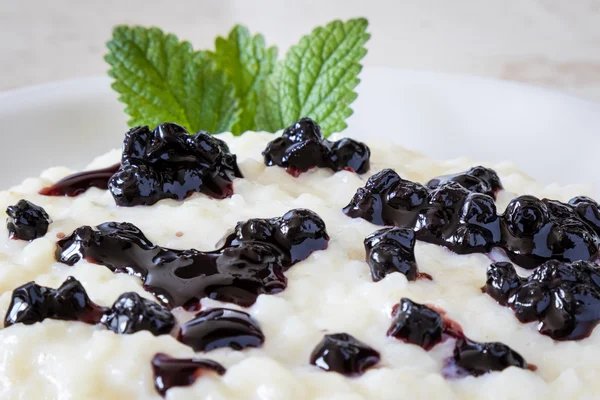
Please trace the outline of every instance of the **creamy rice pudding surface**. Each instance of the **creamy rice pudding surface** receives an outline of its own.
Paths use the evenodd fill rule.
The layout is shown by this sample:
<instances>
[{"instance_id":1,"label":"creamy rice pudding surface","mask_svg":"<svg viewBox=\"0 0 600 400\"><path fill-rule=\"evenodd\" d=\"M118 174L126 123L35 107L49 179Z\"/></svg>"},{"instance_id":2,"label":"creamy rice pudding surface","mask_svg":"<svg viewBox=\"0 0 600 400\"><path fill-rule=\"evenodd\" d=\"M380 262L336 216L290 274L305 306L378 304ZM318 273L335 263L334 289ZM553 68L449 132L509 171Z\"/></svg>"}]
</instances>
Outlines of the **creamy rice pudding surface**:
<instances>
[{"instance_id":1,"label":"creamy rice pudding surface","mask_svg":"<svg viewBox=\"0 0 600 400\"><path fill-rule=\"evenodd\" d=\"M198 353L169 335L154 336L145 330L129 335L118 335L98 325L48 319L32 325L16 324L0 330L0 398L85 399L161 399L154 387L151 360L157 352L181 358L199 357L218 361L228 370L223 376L204 372L191 386L170 388L167 399L257 399L556 398L596 397L600 395L600 365L597 361L600 335L597 329L587 339L558 342L537 332L536 323L519 323L513 312L482 292L490 259L486 254L458 255L443 247L418 241L414 251L419 270L434 277L409 282L401 273L391 273L377 283L372 280L362 241L380 227L364 220L350 218L341 212L368 177L385 168L392 168L404 179L424 183L437 176L462 171L479 164L463 159L440 162L386 143L371 143L371 169L365 174L316 168L295 177L278 167L265 167L261 154L274 135L263 133L247 133L237 138L225 133L217 136L227 142L245 178L233 180L234 195L219 201L197 193L183 201L165 199L151 206L117 207L109 191L93 188L76 197L46 197L36 192L72 172L62 167L52 168L14 188L0 193L0 211L24 198L44 208L53 220L46 235L33 241L10 240L5 223L0 225L0 315L5 316L14 288L32 280L41 285L56 288L70 275L78 279L96 304L109 307L123 292L136 292L147 299L154 299L135 276L112 273L108 268L83 260L71 267L55 261L56 239L83 225L95 226L108 221L132 222L155 244L168 248L210 250L238 221L279 216L294 208L308 208L324 219L330 239L327 250L316 251L287 271L288 287L279 294L259 296L255 304L247 308L203 298L201 308L222 307L245 310L258 322L266 339L262 347L239 350L224 348ZM537 366L536 371L512 367L477 377L446 379L442 374L444 360L453 354L453 340L446 340L429 351L385 335L392 321L392 308L404 297L445 310L447 316L460 324L468 338L483 342L502 342L521 354L526 361ZM320 370L309 363L309 355L326 334L346 332L380 352L382 361L357 378ZM505 189L497 193L497 208L501 213L512 198L523 193L565 201L577 195L591 195L589 187L542 185L518 172L510 163L487 165L498 173ZM115 150L95 160L88 168L108 167L120 161L120 151ZM173 311L179 323L189 320L194 314L176 307Z\"/></svg>"}]
</instances>

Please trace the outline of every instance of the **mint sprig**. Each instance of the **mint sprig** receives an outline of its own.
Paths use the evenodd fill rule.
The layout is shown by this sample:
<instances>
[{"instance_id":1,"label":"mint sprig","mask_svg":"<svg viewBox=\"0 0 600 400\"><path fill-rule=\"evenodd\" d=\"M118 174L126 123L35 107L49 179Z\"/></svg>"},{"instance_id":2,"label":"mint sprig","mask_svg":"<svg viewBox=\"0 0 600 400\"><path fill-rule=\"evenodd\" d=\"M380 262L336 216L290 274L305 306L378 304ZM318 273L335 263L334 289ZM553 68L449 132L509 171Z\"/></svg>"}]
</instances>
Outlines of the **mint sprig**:
<instances>
[{"instance_id":1,"label":"mint sprig","mask_svg":"<svg viewBox=\"0 0 600 400\"><path fill-rule=\"evenodd\" d=\"M347 22L334 21L324 27L318 27L309 35L303 37L299 44L292 47L269 80L263 87L262 97L264 101L259 104L259 111L257 115L257 126L268 131L275 131L290 124L303 117L309 117L319 123L325 136L342 130L348 127L344 120L353 113L349 106L357 97L354 89L359 82L358 75L361 69L360 61L366 54L365 44L370 36L366 31L368 23L365 18L347 20Z\"/></svg>"},{"instance_id":2,"label":"mint sprig","mask_svg":"<svg viewBox=\"0 0 600 400\"><path fill-rule=\"evenodd\" d=\"M345 120L352 112L349 106L356 97L354 90L359 81L360 61L366 53L365 45L370 35L366 33L367 21L361 18L345 22L334 21L326 26L317 28L289 50L284 59L276 63L277 48L266 46L262 35L252 36L246 27L236 25L226 38L217 38L214 51L194 51L188 42L181 42L175 36L154 28L118 26L114 29L112 38L107 44L109 52L105 58L111 67L109 75L115 79L112 86L120 95L119 99L126 104L126 111L131 117L128 124L154 126L163 122L175 122L184 126L191 132L206 130L215 133L231 130L236 136L248 130L276 132L302 117L311 117L320 124L326 136L347 126Z\"/></svg>"},{"instance_id":3,"label":"mint sprig","mask_svg":"<svg viewBox=\"0 0 600 400\"><path fill-rule=\"evenodd\" d=\"M260 35L251 36L247 28L237 24L229 34L227 38L217 37L215 44L215 51L210 53L216 62L219 69L225 72L235 87L237 97L240 103L241 113L239 122L232 129L232 133L237 135L250 130L256 130L255 120L256 110L259 103L258 92L263 82L273 71L277 56L277 47L266 47L264 37Z\"/></svg>"},{"instance_id":4,"label":"mint sprig","mask_svg":"<svg viewBox=\"0 0 600 400\"><path fill-rule=\"evenodd\" d=\"M141 125L155 126L166 121L179 123L192 132L203 129L213 132L229 131L239 120L239 102L235 94L235 88L224 72L217 69L216 64L205 52L194 52L189 42L180 42L173 34L166 35L160 29L120 26L113 29L113 39L106 44L110 52L105 58L111 67L109 75L115 79L112 88L120 94L119 99L126 104L126 111L132 118L128 121L130 126Z\"/></svg>"}]
</instances>

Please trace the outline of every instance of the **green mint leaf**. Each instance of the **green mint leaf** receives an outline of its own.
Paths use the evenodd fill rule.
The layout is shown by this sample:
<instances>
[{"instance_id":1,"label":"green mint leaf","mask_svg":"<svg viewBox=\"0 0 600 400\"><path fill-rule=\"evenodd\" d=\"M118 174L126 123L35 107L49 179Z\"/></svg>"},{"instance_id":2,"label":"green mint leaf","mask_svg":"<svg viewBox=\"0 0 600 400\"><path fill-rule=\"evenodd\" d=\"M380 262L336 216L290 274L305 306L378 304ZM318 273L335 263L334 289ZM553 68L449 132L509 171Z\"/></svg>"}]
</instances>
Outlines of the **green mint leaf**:
<instances>
[{"instance_id":1,"label":"green mint leaf","mask_svg":"<svg viewBox=\"0 0 600 400\"><path fill-rule=\"evenodd\" d=\"M173 122L183 125L192 133L202 129L214 133L229 131L239 120L239 104L235 94L235 88L224 72L218 70L214 62L208 54L194 51L188 42L180 42L174 35L166 34L156 28L149 28L120 26L113 29L113 37L107 44L109 51L105 59L111 67L109 75L115 79L112 88L120 94L119 100L126 104L126 112L132 117L129 121L130 126L145 125L153 127L162 122Z\"/></svg>"},{"instance_id":2,"label":"green mint leaf","mask_svg":"<svg viewBox=\"0 0 600 400\"><path fill-rule=\"evenodd\" d=\"M289 50L284 60L277 65L274 72L261 86L259 109L256 115L257 130L265 130L273 132L289 125L302 117L310 117L319 123L325 136L346 128L345 119L353 113L349 105L358 96L353 90L359 82L358 75L362 67L360 61L366 54L365 44L371 36L366 31L368 23L363 17L346 21L334 21L323 27L318 27Z\"/></svg>"},{"instance_id":3,"label":"green mint leaf","mask_svg":"<svg viewBox=\"0 0 600 400\"><path fill-rule=\"evenodd\" d=\"M215 44L215 52L211 54L217 64L218 68L226 73L235 87L242 111L240 116L240 120L232 129L232 133L238 135L246 131L255 130L255 116L258 103L258 91L266 77L272 73L277 57L277 47L266 48L264 37L260 35L251 36L247 28L237 24L231 31L227 38L217 37Z\"/></svg>"}]
</instances>

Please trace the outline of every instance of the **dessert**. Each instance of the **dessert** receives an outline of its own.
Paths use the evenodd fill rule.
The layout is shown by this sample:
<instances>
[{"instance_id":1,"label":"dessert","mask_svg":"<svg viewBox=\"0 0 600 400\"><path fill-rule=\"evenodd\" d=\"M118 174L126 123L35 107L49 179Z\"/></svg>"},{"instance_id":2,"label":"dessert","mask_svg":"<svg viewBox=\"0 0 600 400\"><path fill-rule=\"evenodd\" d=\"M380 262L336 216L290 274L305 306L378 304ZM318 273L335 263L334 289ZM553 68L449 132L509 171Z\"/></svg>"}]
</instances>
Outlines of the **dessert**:
<instances>
[{"instance_id":1,"label":"dessert","mask_svg":"<svg viewBox=\"0 0 600 400\"><path fill-rule=\"evenodd\" d=\"M268 161L281 141L269 133L190 135L174 124L134 128L126 135L123 152L116 150L94 160L87 170L71 177L65 168L53 168L0 194L0 205L7 218L0 231L0 313L4 322L0 334L0 394L1 398L176 399L198 398L255 399L538 398L589 398L600 395L597 349L600 344L600 282L597 265L600 212L588 188L538 184L508 164L487 165L466 160L435 161L402 148L380 143L359 143L334 135L324 142L313 121L301 120L287 131L285 147L294 164ZM316 162L313 153L290 149L297 145L327 149ZM19 218L23 212L36 218Z\"/></svg>"}]
</instances>

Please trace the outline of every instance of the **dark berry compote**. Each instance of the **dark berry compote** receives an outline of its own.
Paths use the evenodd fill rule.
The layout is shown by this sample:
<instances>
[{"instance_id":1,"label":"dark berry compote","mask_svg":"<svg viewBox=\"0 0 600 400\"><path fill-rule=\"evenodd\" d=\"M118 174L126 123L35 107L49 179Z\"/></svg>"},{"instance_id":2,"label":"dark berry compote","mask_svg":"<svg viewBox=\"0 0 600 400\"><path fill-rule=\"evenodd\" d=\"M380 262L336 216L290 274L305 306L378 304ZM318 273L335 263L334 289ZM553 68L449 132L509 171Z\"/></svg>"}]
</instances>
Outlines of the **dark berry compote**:
<instances>
[{"instance_id":1,"label":"dark berry compote","mask_svg":"<svg viewBox=\"0 0 600 400\"><path fill-rule=\"evenodd\" d=\"M201 312L191 320L182 325L179 335L179 340L183 343L193 348L195 352L202 351L208 351L222 347L227 347L237 350L241 350L247 347L260 347L264 341L264 336L257 322L248 314L244 312L232 309L222 308L213 308Z\"/></svg>"},{"instance_id":2,"label":"dark berry compote","mask_svg":"<svg viewBox=\"0 0 600 400\"><path fill-rule=\"evenodd\" d=\"M600 321L600 266L586 261L579 261L570 263L551 260L537 267L529 277L523 278L518 276L513 265L507 262L498 262L490 265L487 271L487 281L482 290L503 305L510 307L521 322L539 321L538 330L556 340L576 340L588 337Z\"/></svg>"},{"instance_id":3,"label":"dark berry compote","mask_svg":"<svg viewBox=\"0 0 600 400\"><path fill-rule=\"evenodd\" d=\"M440 176L431 180L426 184L429 188L433 189L448 181L453 181L458 183L463 187L472 192L485 194L491 197L495 198L497 192L503 189L499 176L497 174L494 170L481 166L476 166L466 171L454 174Z\"/></svg>"},{"instance_id":4,"label":"dark berry compote","mask_svg":"<svg viewBox=\"0 0 600 400\"><path fill-rule=\"evenodd\" d=\"M502 248L511 260L526 268L534 268L548 260L554 259L564 261L593 260L598 259L600 239L598 225L598 204L587 198L575 198L568 204L546 199L541 200L531 196L520 196L510 202L504 214L498 215L493 197L478 191L494 193L501 186L494 171L482 172L480 166L461 174L444 180L439 178L431 182L429 187L402 179L394 170L386 169L370 177L363 188L359 188L348 206L343 209L344 213L353 218L362 218L378 225L392 225L415 230L417 239L431 243L442 245L459 254L486 253L495 248ZM476 179L456 178L466 176L477 171Z\"/></svg>"},{"instance_id":5,"label":"dark berry compote","mask_svg":"<svg viewBox=\"0 0 600 400\"><path fill-rule=\"evenodd\" d=\"M393 321L388 331L388 335L405 342L417 345L428 351L447 337L455 340L454 354L445 361L443 373L447 378L456 378L469 375L474 376L479 376L492 371L500 371L512 366L525 369L535 369L533 365L528 365L520 355L505 344L497 342L482 343L471 340L465 336L459 324L449 318L442 312L426 305L416 303L404 297L393 311Z\"/></svg>"},{"instance_id":6,"label":"dark berry compote","mask_svg":"<svg viewBox=\"0 0 600 400\"><path fill-rule=\"evenodd\" d=\"M252 305L259 294L273 294L282 291L288 285L284 272L294 264L307 258L312 252L325 249L329 240L323 220L311 210L295 209L280 217L265 219L253 219L238 223L233 232L224 241L224 245L216 251L204 252L193 249L187 250L176 250L160 247L151 243L137 227L130 223L108 222L95 227L85 226L78 228L71 235L57 242L56 260L71 266L82 259L105 266L114 272L123 272L139 277L144 283L144 288L156 296L162 304L169 308L180 306L194 308L203 297L246 306Z\"/></svg>"},{"instance_id":7,"label":"dark berry compote","mask_svg":"<svg viewBox=\"0 0 600 400\"><path fill-rule=\"evenodd\" d=\"M136 332L145 330L150 332L156 336L170 333L175 324L175 319L172 313L164 307L153 301L146 299L134 292L128 292L123 294L116 300L111 308L102 317L101 322L110 330L116 333L123 334L131 334Z\"/></svg>"},{"instance_id":8,"label":"dark berry compote","mask_svg":"<svg viewBox=\"0 0 600 400\"><path fill-rule=\"evenodd\" d=\"M243 177L236 163L236 156L230 152L225 142L203 131L190 135L185 128L173 123L163 123L151 131L147 126L132 128L125 136L120 169L111 177L108 186L118 206L151 205L162 199L171 199L182 200L197 191L215 199L229 198L233 193L232 181L236 177Z\"/></svg>"},{"instance_id":9,"label":"dark berry compote","mask_svg":"<svg viewBox=\"0 0 600 400\"><path fill-rule=\"evenodd\" d=\"M43 208L23 199L14 205L8 206L6 210L7 217L7 228L10 238L15 239L30 241L43 236L47 233L51 220L48 214Z\"/></svg>"},{"instance_id":10,"label":"dark berry compote","mask_svg":"<svg viewBox=\"0 0 600 400\"><path fill-rule=\"evenodd\" d=\"M47 196L65 196L72 197L80 195L92 187L104 190L108 190L108 185L109 179L120 169L120 163L106 168L84 171L70 175L60 180L51 186L43 188L39 191L39 194Z\"/></svg>"},{"instance_id":11,"label":"dark berry compote","mask_svg":"<svg viewBox=\"0 0 600 400\"><path fill-rule=\"evenodd\" d=\"M598 259L600 238L589 222L582 218L573 206L553 200L544 199L540 200L533 196L524 195L513 199L508 205L504 214L501 219L501 245L511 260L523 268L534 268L546 261L551 259L568 262L583 260L588 261Z\"/></svg>"},{"instance_id":12,"label":"dark berry compote","mask_svg":"<svg viewBox=\"0 0 600 400\"><path fill-rule=\"evenodd\" d=\"M123 293L110 308L100 306L91 301L86 291L80 282L72 277L68 277L66 281L57 289L41 286L33 282L26 283L13 291L10 304L4 320L5 327L18 323L29 325L48 319L53 319L84 322L92 325L100 323L104 325L111 331L121 334L130 334L143 330L149 331L155 335L169 334L175 324L175 318L169 311L153 301L145 299L133 292Z\"/></svg>"},{"instance_id":13,"label":"dark berry compote","mask_svg":"<svg viewBox=\"0 0 600 400\"><path fill-rule=\"evenodd\" d=\"M326 334L323 339L314 349L310 357L310 363L326 371L333 371L348 376L360 375L380 361L380 353L369 346L346 333Z\"/></svg>"},{"instance_id":14,"label":"dark berry compote","mask_svg":"<svg viewBox=\"0 0 600 400\"><path fill-rule=\"evenodd\" d=\"M193 384L197 378L206 373L212 372L221 375L225 374L226 370L222 365L214 361L205 359L185 359L175 358L162 353L157 353L152 360L152 368L154 377L155 389L164 397L168 389L174 387L189 386Z\"/></svg>"},{"instance_id":15,"label":"dark berry compote","mask_svg":"<svg viewBox=\"0 0 600 400\"><path fill-rule=\"evenodd\" d=\"M379 230L371 234L364 240L364 244L366 255L366 261L370 267L372 279L376 282L381 280L390 273L398 272L406 276L407 280L411 281L420 278L426 278L431 279L430 275L419 272L414 252L415 240L415 234L413 230L404 228L393 227Z\"/></svg>"},{"instance_id":16,"label":"dark berry compote","mask_svg":"<svg viewBox=\"0 0 600 400\"><path fill-rule=\"evenodd\" d=\"M81 283L73 277L68 277L66 281L57 289L50 288L38 285L34 282L27 283L17 288L13 291L10 304L4 320L5 327L18 323L29 325L42 321L47 318L53 319L79 321L91 324L98 324L108 309L100 306L91 301Z\"/></svg>"},{"instance_id":17,"label":"dark berry compote","mask_svg":"<svg viewBox=\"0 0 600 400\"><path fill-rule=\"evenodd\" d=\"M302 118L284 130L283 135L268 143L263 153L265 165L270 166L276 165L285 168L288 173L296 177L314 167L323 168L328 168L334 171L348 170L361 174L367 172L370 166L370 148L363 143L347 138L332 142L324 138L319 125L310 118Z\"/></svg>"}]
</instances>

